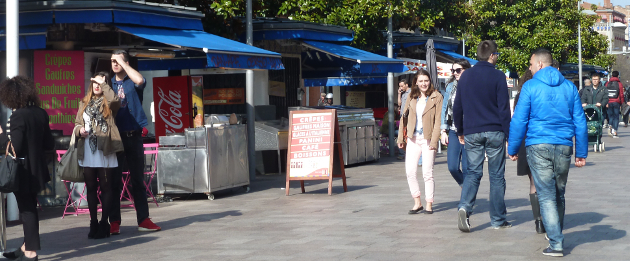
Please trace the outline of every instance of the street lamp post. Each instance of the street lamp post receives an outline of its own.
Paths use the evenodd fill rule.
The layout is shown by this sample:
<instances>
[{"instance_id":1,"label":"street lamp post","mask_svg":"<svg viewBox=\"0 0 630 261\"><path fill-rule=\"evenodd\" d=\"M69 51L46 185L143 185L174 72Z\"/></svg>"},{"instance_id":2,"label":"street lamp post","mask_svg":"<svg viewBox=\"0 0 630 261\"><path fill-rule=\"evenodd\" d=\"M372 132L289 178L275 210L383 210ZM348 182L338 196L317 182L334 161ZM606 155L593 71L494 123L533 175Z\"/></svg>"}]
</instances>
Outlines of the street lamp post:
<instances>
[{"instance_id":1,"label":"street lamp post","mask_svg":"<svg viewBox=\"0 0 630 261\"><path fill-rule=\"evenodd\" d=\"M583 78L582 63L582 53L581 34L581 18L580 16L578 23L578 57L579 77L579 89L581 90L583 87L583 83L582 76ZM578 11L580 10L580 6L582 1L578 1Z\"/></svg>"}]
</instances>

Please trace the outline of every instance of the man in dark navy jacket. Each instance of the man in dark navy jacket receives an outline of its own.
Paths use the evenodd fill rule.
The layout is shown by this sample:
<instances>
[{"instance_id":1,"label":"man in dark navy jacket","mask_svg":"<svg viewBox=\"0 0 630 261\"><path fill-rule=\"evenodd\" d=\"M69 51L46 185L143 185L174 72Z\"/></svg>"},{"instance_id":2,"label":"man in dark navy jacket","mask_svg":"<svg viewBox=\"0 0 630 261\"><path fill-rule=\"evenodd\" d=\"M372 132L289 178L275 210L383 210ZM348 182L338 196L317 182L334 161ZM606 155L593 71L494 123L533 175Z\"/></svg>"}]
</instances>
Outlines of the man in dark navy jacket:
<instances>
[{"instance_id":1,"label":"man in dark navy jacket","mask_svg":"<svg viewBox=\"0 0 630 261\"><path fill-rule=\"evenodd\" d=\"M509 134L509 127L511 115L508 89L505 74L494 67L499 56L495 41L487 40L480 43L477 48L477 55L479 62L472 68L465 71L460 78L453 108L453 117L460 143L465 144L468 162L468 175L465 177L458 211L458 228L464 232L470 232L469 216L472 211L482 176L485 153L488 157L488 168L490 179L490 197L489 195L491 226L496 229L508 228L512 225L506 221L506 208L504 200L506 183L504 178L506 153L505 148L506 140Z\"/></svg>"},{"instance_id":2,"label":"man in dark navy jacket","mask_svg":"<svg viewBox=\"0 0 630 261\"><path fill-rule=\"evenodd\" d=\"M118 154L118 167L112 176L112 185L114 200L109 219L111 226L110 233L116 235L120 233L121 216L120 207L120 194L123 187L122 180L122 168L124 161L129 171L130 187L133 198L137 216L138 231L148 232L161 230L161 228L152 222L149 216L149 209L147 201L146 188L144 181L144 152L142 134L142 129L147 125L148 121L142 106L142 99L140 95L146 86L146 80L141 74L129 65L129 54L123 50L114 50L111 57L112 71L116 74L112 79L112 88L117 94L121 102L121 107L118 111L115 119L124 147L124 151Z\"/></svg>"}]
</instances>

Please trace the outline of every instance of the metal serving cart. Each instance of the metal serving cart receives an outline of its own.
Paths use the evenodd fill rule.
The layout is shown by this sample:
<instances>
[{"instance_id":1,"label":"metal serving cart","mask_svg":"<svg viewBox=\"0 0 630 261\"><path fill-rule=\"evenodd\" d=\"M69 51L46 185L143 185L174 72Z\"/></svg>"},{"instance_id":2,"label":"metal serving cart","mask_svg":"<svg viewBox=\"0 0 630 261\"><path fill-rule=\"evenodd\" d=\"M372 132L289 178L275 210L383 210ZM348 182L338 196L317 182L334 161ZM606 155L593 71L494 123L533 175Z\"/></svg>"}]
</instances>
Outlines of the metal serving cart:
<instances>
[{"instance_id":1,"label":"metal serving cart","mask_svg":"<svg viewBox=\"0 0 630 261\"><path fill-rule=\"evenodd\" d=\"M208 195L208 199L213 200L216 191L238 187L242 187L249 191L249 173L247 151L247 136L246 125L225 125L219 126L215 124L202 127L185 129L185 133L160 137L159 141L157 174L158 194L204 193Z\"/></svg>"},{"instance_id":2,"label":"metal serving cart","mask_svg":"<svg viewBox=\"0 0 630 261\"><path fill-rule=\"evenodd\" d=\"M289 111L302 110L325 109L336 109L339 126L344 161L344 165L348 165L372 161L380 160L380 143L378 137L379 133L379 129L374 118L373 110L369 108L358 108L343 106L328 106L324 107L289 107Z\"/></svg>"}]
</instances>

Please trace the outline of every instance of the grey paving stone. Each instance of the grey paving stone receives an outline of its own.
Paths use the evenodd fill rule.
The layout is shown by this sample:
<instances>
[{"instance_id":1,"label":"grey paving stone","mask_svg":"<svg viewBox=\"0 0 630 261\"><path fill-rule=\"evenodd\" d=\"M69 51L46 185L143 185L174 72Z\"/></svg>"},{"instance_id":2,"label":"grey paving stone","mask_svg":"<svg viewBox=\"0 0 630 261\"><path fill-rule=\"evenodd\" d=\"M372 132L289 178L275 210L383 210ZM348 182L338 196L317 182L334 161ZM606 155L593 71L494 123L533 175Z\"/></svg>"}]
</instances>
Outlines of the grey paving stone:
<instances>
[{"instance_id":1,"label":"grey paving stone","mask_svg":"<svg viewBox=\"0 0 630 261\"><path fill-rule=\"evenodd\" d=\"M101 240L86 240L89 222L88 215L70 216L60 220L62 208L45 208L41 215L40 227L42 250L38 252L41 260L194 260L406 260L419 259L442 260L549 260L539 253L548 245L543 236L535 233L528 194L529 182L527 177L516 177L516 164L508 160L506 164L506 202L508 209L508 219L515 227L497 231L490 228L488 199L489 187L487 173L482 180L471 222L474 228L472 233L463 233L458 230L456 209L461 191L448 172L445 153L437 156L434 172L436 188L433 215L407 215L413 204L407 185L403 161L386 158L374 163L347 167L349 192L343 193L339 179L333 182L333 196L328 196L326 182L309 181L304 195L299 191L299 182L292 182L291 197L284 196L285 176L262 176L252 183L252 191L246 194L241 190L218 192L214 201L202 200L203 196L161 204L159 208L150 204L152 220L163 227L163 231L152 233L141 233L137 231L134 208L124 208L122 212L123 221L120 235ZM627 200L630 196L628 157L630 153L630 128L620 128L620 140L604 136L609 149L604 153L589 152L586 168L571 168L567 187L565 227L565 260L626 260L630 245L627 241L630 224L626 221L630 215ZM14 248L21 244L23 232L19 222L9 222L7 229L8 247Z\"/></svg>"}]
</instances>

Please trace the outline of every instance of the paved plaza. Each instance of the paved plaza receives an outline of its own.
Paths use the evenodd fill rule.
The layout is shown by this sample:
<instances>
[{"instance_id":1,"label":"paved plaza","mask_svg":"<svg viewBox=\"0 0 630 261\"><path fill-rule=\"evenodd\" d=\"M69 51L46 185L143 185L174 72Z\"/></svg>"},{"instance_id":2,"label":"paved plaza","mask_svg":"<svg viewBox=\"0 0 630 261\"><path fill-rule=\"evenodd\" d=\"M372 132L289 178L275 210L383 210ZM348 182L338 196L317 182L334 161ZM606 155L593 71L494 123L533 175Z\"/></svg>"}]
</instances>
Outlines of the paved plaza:
<instances>
[{"instance_id":1,"label":"paved plaza","mask_svg":"<svg viewBox=\"0 0 630 261\"><path fill-rule=\"evenodd\" d=\"M508 160L506 168L508 219L515 227L502 230L491 230L488 209L489 184L486 172L479 191L477 203L471 217L472 233L463 233L458 230L456 208L461 190L447 171L445 154L440 154L436 160L435 173L436 191L433 215L410 215L406 213L413 205L404 172L404 162L386 158L374 163L346 168L349 193L343 193L340 179L334 181L333 196L327 196L327 183L308 181L305 194L300 193L299 182L292 182L291 195L285 196L285 176L259 176L248 194L241 188L216 194L216 200L211 201L201 196L191 196L156 206L150 203L152 218L164 231L153 233L143 233L136 230L135 211L131 208L124 209L121 234L100 240L87 240L89 220L87 215L61 217L62 208L45 208L41 213L40 231L43 249L39 252L41 260L354 260L545 260L554 258L542 256L541 252L547 245L543 235L536 235L528 194L529 187L527 177L516 177L516 163ZM567 188L567 211L565 221L565 260L628 260L630 245L627 233L630 228L630 208L627 202L630 196L627 160L630 150L630 128L620 127L620 139L604 138L608 150L604 153L589 152L586 168L571 168ZM8 246L13 249L22 243L22 227L16 221L8 224Z\"/></svg>"}]
</instances>

